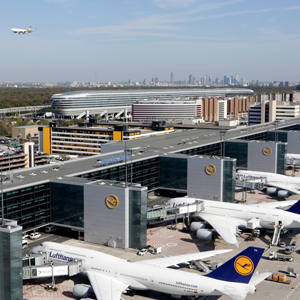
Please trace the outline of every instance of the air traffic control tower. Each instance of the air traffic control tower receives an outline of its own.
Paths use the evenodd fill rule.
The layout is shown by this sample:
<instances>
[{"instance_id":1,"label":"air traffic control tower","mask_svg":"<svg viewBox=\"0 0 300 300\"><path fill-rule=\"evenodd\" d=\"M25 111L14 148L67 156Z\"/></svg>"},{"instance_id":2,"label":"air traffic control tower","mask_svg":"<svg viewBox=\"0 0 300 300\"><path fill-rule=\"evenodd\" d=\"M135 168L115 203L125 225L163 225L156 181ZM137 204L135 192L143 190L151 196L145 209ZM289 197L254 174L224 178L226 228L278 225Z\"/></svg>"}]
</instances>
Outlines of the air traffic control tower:
<instances>
[{"instance_id":1,"label":"air traffic control tower","mask_svg":"<svg viewBox=\"0 0 300 300\"><path fill-rule=\"evenodd\" d=\"M17 221L9 220L4 218L4 225L0 226L0 299L7 300L23 300L23 289L22 266L22 227L17 225ZM2 224L2 219L0 219L1 224Z\"/></svg>"}]
</instances>

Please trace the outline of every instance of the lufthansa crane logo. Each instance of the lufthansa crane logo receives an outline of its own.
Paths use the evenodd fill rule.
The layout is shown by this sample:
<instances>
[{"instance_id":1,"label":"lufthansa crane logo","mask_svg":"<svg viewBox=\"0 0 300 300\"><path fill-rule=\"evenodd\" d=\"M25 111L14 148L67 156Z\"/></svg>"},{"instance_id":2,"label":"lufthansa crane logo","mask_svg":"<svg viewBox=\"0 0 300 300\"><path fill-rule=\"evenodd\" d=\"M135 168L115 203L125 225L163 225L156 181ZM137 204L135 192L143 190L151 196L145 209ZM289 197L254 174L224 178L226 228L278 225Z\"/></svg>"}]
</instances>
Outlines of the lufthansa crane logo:
<instances>
[{"instance_id":1,"label":"lufthansa crane logo","mask_svg":"<svg viewBox=\"0 0 300 300\"><path fill-rule=\"evenodd\" d=\"M117 208L119 204L119 200L118 200L117 196L116 196L112 194L111 194L107 196L106 199L106 204L108 208L113 209Z\"/></svg>"},{"instance_id":2,"label":"lufthansa crane logo","mask_svg":"<svg viewBox=\"0 0 300 300\"><path fill-rule=\"evenodd\" d=\"M210 164L205 167L205 171L207 175L211 175L215 174L216 170L216 167L212 164Z\"/></svg>"},{"instance_id":3,"label":"lufthansa crane logo","mask_svg":"<svg viewBox=\"0 0 300 300\"><path fill-rule=\"evenodd\" d=\"M237 257L234 263L234 267L237 273L241 274L239 275L247 276L251 274L254 270L254 264L252 260L249 257L245 256L241 256Z\"/></svg>"},{"instance_id":4,"label":"lufthansa crane logo","mask_svg":"<svg viewBox=\"0 0 300 300\"><path fill-rule=\"evenodd\" d=\"M263 154L266 156L270 155L272 153L272 149L270 147L267 147L263 148Z\"/></svg>"}]
</instances>

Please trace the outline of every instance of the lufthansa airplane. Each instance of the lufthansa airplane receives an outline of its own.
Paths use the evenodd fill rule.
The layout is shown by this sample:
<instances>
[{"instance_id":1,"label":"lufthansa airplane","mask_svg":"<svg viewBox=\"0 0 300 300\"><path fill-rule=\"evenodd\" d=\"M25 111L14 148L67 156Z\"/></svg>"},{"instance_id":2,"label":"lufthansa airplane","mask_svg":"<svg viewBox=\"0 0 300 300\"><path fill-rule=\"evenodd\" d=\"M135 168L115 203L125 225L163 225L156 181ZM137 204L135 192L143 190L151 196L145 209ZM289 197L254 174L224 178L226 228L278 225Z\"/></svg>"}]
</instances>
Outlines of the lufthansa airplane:
<instances>
[{"instance_id":1,"label":"lufthansa airplane","mask_svg":"<svg viewBox=\"0 0 300 300\"><path fill-rule=\"evenodd\" d=\"M266 183L264 184L271 187L267 188L267 193L271 195L276 193L278 197L288 197L290 193L291 194L296 194L300 195L300 178L298 177L293 177L274 173L254 171L242 170L238 170L236 175L243 175L246 177L266 177Z\"/></svg>"},{"instance_id":2,"label":"lufthansa airplane","mask_svg":"<svg viewBox=\"0 0 300 300\"><path fill-rule=\"evenodd\" d=\"M27 30L25 29L12 28L11 31L14 33L23 34L27 34L32 32L36 30L37 30L37 28L34 30L32 30L31 25Z\"/></svg>"},{"instance_id":3,"label":"lufthansa airplane","mask_svg":"<svg viewBox=\"0 0 300 300\"><path fill-rule=\"evenodd\" d=\"M175 206L185 204L191 204L198 201L201 207L198 212L193 213L192 217L197 218L202 221L206 222L217 231L217 232L227 243L234 244L238 247L239 243L237 241L236 236L240 231L239 229L246 229L248 221L255 219L259 219L259 223L258 228L272 229L281 222L284 228L289 229L300 228L300 201L292 200L286 201L252 204L245 205L201 199L186 197L182 197L180 198L174 198L167 201L170 205ZM193 222L190 229L196 231L197 237L206 240L213 240L213 234L210 230L206 229L206 225L200 222ZM292 205L288 210L276 209Z\"/></svg>"},{"instance_id":4,"label":"lufthansa airplane","mask_svg":"<svg viewBox=\"0 0 300 300\"><path fill-rule=\"evenodd\" d=\"M271 274L270 272L262 273L253 275L264 251L264 248L249 247L214 270L210 273L202 276L195 273L184 272L168 268L167 267L188 261L201 259L228 252L233 250L217 250L147 260L132 262L103 253L92 250L61 244L50 242L45 242L40 245L31 249L31 253L48 252L53 261L71 261L77 259L85 260L83 273L87 275L92 286L82 285L74 285L73 294L83 300L88 299L90 291L96 295L97 300L120 300L122 293L128 290L133 295L132 290L152 290L173 295L192 296L215 295L226 295L232 299L237 300L244 300L248 294L254 294L256 290L256 285L258 284Z\"/></svg>"}]
</instances>

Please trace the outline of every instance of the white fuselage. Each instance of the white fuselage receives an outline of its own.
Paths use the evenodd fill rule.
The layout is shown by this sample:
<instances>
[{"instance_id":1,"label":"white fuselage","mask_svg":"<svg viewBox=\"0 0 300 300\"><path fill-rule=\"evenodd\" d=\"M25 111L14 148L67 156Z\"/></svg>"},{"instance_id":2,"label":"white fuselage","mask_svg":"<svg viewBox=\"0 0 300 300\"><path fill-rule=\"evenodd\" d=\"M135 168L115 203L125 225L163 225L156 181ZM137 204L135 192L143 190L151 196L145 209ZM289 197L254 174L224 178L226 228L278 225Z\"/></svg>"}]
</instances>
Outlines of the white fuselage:
<instances>
[{"instance_id":1,"label":"white fuselage","mask_svg":"<svg viewBox=\"0 0 300 300\"><path fill-rule=\"evenodd\" d=\"M215 289L223 287L241 289L251 294L256 290L254 286L246 284L222 281L192 273L144 264L141 262L130 262L110 255L95 251L82 248L49 242L44 242L41 251L45 251L54 254L59 253L66 257L71 257L74 259L81 259L85 261L83 273L90 272L95 272L122 282L129 286L130 288L138 290L145 290L149 289L169 294L180 295L186 295L190 296L200 295L221 294L213 292ZM61 259L53 258L54 261L66 261L66 259Z\"/></svg>"},{"instance_id":2,"label":"white fuselage","mask_svg":"<svg viewBox=\"0 0 300 300\"><path fill-rule=\"evenodd\" d=\"M205 215L209 215L218 217L224 217L234 223L240 228L247 228L247 221L253 219L258 218L260 222L259 228L274 229L274 225L281 221L285 229L286 228L296 228L300 227L300 215L289 212L279 209L275 209L265 208L257 206L237 204L207 200L200 200L203 204L203 210L194 214L200 218L202 215L205 219ZM191 201L195 201L197 199L191 198ZM182 198L187 202L187 198Z\"/></svg>"},{"instance_id":3,"label":"white fuselage","mask_svg":"<svg viewBox=\"0 0 300 300\"><path fill-rule=\"evenodd\" d=\"M264 172L253 171L239 170L237 173L237 175L241 174L246 176L253 177L265 177L266 179L266 185L270 184L270 185L274 186L278 185L282 185L299 190L300 188L300 178L298 177L293 177L274 173Z\"/></svg>"}]
</instances>

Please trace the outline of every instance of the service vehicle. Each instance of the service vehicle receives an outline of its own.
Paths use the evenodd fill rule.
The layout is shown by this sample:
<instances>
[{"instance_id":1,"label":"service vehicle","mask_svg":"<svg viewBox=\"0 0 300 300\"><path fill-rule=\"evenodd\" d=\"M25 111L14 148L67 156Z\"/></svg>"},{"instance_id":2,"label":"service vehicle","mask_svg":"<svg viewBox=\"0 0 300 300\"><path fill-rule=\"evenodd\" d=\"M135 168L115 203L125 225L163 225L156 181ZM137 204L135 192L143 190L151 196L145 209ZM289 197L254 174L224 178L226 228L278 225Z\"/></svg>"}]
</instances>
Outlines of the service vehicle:
<instances>
[{"instance_id":1,"label":"service vehicle","mask_svg":"<svg viewBox=\"0 0 300 300\"><path fill-rule=\"evenodd\" d=\"M36 232L35 233L31 233L29 237L31 239L36 239L40 237L42 235L40 233Z\"/></svg>"},{"instance_id":2,"label":"service vehicle","mask_svg":"<svg viewBox=\"0 0 300 300\"><path fill-rule=\"evenodd\" d=\"M290 262L294 260L294 258L290 256L282 255L278 254L273 251L270 251L269 258L271 260L286 261L290 261Z\"/></svg>"},{"instance_id":3,"label":"service vehicle","mask_svg":"<svg viewBox=\"0 0 300 300\"><path fill-rule=\"evenodd\" d=\"M146 249L142 249L138 251L137 254L137 255L144 256L146 253L147 255L148 250Z\"/></svg>"}]
</instances>

